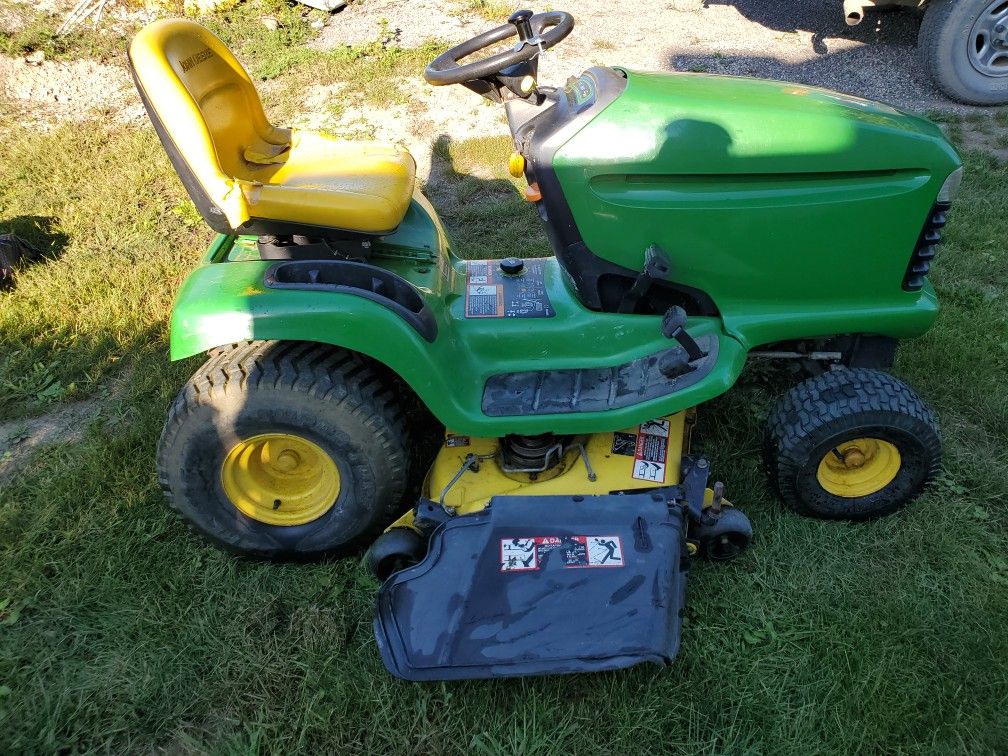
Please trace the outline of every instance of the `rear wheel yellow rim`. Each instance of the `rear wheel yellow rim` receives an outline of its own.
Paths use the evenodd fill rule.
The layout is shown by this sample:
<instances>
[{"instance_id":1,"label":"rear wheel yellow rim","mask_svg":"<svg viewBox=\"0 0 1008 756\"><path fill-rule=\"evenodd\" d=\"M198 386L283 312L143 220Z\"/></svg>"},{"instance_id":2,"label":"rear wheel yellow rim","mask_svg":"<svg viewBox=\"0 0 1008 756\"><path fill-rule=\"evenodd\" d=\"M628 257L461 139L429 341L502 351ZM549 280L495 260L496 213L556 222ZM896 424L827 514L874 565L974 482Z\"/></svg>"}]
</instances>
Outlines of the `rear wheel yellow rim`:
<instances>
[{"instance_id":1,"label":"rear wheel yellow rim","mask_svg":"<svg viewBox=\"0 0 1008 756\"><path fill-rule=\"evenodd\" d=\"M817 477L819 484L829 493L846 498L856 498L866 496L882 490L894 480L901 467L901 458L898 448L890 442L876 438L865 437L845 441L837 445L825 455L818 466Z\"/></svg>"},{"instance_id":2,"label":"rear wheel yellow rim","mask_svg":"<svg viewBox=\"0 0 1008 756\"><path fill-rule=\"evenodd\" d=\"M331 456L315 443L297 435L282 433L267 433L254 436L236 444L226 456L221 469L221 480L225 493L237 509L251 518L267 524L289 526L306 524L322 516L334 505L339 494L341 483L339 470Z\"/></svg>"}]
</instances>

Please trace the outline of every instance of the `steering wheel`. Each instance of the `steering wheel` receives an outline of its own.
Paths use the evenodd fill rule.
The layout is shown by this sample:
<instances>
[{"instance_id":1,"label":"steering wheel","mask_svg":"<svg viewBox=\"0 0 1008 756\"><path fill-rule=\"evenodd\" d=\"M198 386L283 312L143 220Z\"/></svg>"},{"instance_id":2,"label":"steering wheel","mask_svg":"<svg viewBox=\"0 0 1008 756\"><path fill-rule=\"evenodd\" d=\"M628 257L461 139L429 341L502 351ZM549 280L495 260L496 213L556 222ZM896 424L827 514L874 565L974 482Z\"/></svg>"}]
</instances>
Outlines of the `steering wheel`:
<instances>
[{"instance_id":1,"label":"steering wheel","mask_svg":"<svg viewBox=\"0 0 1008 756\"><path fill-rule=\"evenodd\" d=\"M509 66L532 59L541 51L552 47L565 38L573 29L574 21L570 14L560 11L553 11L536 14L529 10L520 10L509 16L508 23L478 35L450 49L431 62L423 73L427 82L433 85L459 84L491 77ZM515 35L519 38L512 49L469 63L459 64L460 60Z\"/></svg>"}]
</instances>

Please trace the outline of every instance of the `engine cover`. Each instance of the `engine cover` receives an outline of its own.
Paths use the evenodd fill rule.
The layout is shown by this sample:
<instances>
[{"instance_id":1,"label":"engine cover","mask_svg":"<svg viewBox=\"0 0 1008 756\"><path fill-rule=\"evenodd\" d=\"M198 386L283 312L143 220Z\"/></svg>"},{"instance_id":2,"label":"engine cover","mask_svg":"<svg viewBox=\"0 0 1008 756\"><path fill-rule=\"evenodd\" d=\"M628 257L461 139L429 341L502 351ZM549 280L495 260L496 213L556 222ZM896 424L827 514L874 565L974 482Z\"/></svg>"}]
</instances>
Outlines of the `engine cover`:
<instances>
[{"instance_id":1,"label":"engine cover","mask_svg":"<svg viewBox=\"0 0 1008 756\"><path fill-rule=\"evenodd\" d=\"M623 668L646 661L668 663L678 651L686 578L683 513L667 506L663 494L632 495L495 497L483 512L450 519L433 533L427 557L420 563L390 576L378 593L374 630L383 661L393 676L416 681L571 673Z\"/></svg>"}]
</instances>

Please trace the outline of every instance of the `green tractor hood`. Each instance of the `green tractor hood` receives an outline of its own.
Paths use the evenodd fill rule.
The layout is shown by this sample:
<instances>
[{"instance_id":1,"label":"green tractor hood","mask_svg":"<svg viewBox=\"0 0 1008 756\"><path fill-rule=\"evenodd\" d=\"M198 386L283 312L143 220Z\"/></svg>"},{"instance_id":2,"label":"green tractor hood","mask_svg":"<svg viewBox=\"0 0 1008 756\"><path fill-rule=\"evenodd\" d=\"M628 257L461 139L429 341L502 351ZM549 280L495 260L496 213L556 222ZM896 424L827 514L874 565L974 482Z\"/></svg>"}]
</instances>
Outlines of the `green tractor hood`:
<instances>
[{"instance_id":1,"label":"green tractor hood","mask_svg":"<svg viewBox=\"0 0 1008 756\"><path fill-rule=\"evenodd\" d=\"M937 311L929 286L919 281L907 287L908 263L944 182L962 162L936 125L886 105L797 84L710 75L625 72L627 82L622 92L556 151L553 167L584 243L600 259L633 270L642 269L644 249L655 242L670 254L675 282L704 292L714 301L728 329L752 344L770 342L786 331L791 337L819 335L814 313L827 309L852 313L921 307Z\"/></svg>"}]
</instances>

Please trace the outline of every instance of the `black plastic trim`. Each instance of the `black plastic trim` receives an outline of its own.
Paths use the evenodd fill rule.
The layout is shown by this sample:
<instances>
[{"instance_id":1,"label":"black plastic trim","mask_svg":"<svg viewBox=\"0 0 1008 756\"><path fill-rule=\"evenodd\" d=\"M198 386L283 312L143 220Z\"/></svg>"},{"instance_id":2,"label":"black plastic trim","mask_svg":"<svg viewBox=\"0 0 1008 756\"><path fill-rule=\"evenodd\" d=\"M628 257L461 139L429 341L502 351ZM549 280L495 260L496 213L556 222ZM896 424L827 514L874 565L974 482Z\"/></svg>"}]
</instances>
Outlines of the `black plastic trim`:
<instances>
[{"instance_id":1,"label":"black plastic trim","mask_svg":"<svg viewBox=\"0 0 1008 756\"><path fill-rule=\"evenodd\" d=\"M270 267L264 274L264 283L269 288L317 291L348 294L361 297L377 303L393 312L405 321L428 342L434 342L438 332L436 320L430 307L416 288L405 279L383 268L363 263L339 260L316 260L279 263Z\"/></svg>"},{"instance_id":2,"label":"black plastic trim","mask_svg":"<svg viewBox=\"0 0 1008 756\"><path fill-rule=\"evenodd\" d=\"M371 233L360 232L335 226L322 226L304 223L271 220L252 217L236 229L233 233L245 235L300 235L332 239L341 239L353 237L364 239L370 239L387 235L394 233L398 226L388 230Z\"/></svg>"},{"instance_id":3,"label":"black plastic trim","mask_svg":"<svg viewBox=\"0 0 1008 756\"><path fill-rule=\"evenodd\" d=\"M398 678L416 681L475 679L615 670L646 662L669 664L679 649L688 567L683 509L667 505L668 488L642 493L600 496L497 496L480 512L452 517L435 528L424 560L391 575L378 591L373 626L383 665ZM589 548L606 545L620 550L615 562L587 564ZM505 544L523 549L531 542L534 555L521 559L521 570L511 553L505 556Z\"/></svg>"},{"instance_id":4,"label":"black plastic trim","mask_svg":"<svg viewBox=\"0 0 1008 756\"><path fill-rule=\"evenodd\" d=\"M598 412L627 407L672 394L699 382L709 374L717 362L719 343L715 336L707 335L695 339L706 355L692 364L693 370L674 378L668 378L661 371L662 358L672 350L663 350L615 367L536 371L501 374L490 377L485 384L482 401L483 413L491 417Z\"/></svg>"},{"instance_id":5,"label":"black plastic trim","mask_svg":"<svg viewBox=\"0 0 1008 756\"><path fill-rule=\"evenodd\" d=\"M951 208L951 202L940 202L935 203L923 227L905 273L903 281L903 290L914 292L923 289L925 277L929 272L937 247L941 242L941 236L940 229L946 225L947 215Z\"/></svg>"}]
</instances>

